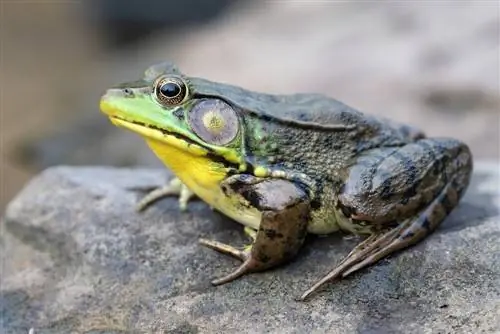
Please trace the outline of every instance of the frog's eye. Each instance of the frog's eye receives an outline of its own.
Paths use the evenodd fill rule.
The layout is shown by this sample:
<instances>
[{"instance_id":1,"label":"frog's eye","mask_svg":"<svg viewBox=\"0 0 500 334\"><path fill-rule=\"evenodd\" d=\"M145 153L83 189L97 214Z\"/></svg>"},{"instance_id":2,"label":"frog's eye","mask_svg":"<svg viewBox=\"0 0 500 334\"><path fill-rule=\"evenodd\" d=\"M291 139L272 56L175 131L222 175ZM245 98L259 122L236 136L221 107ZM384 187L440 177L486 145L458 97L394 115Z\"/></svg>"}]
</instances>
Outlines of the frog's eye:
<instances>
[{"instance_id":1,"label":"frog's eye","mask_svg":"<svg viewBox=\"0 0 500 334\"><path fill-rule=\"evenodd\" d=\"M220 100L212 99L210 100L203 100L197 103L189 113L188 119L190 125L193 130L200 138L208 143L216 145L224 145L228 144L234 140L238 133L239 125L239 121L235 111L231 106Z\"/></svg>"},{"instance_id":2,"label":"frog's eye","mask_svg":"<svg viewBox=\"0 0 500 334\"><path fill-rule=\"evenodd\" d=\"M172 76L174 77L163 77L158 79L155 85L154 93L158 101L162 104L166 106L172 106L177 105L183 102L188 93L187 85L181 78Z\"/></svg>"}]
</instances>

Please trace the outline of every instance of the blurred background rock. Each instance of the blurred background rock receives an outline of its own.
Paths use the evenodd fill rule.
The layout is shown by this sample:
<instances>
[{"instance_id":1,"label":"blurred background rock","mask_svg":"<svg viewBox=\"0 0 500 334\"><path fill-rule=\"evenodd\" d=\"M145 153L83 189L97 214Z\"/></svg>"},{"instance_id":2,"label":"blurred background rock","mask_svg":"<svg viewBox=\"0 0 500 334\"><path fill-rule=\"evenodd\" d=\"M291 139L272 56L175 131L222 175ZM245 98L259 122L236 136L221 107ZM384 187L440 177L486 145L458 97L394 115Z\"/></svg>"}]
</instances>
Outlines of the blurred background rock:
<instances>
[{"instance_id":1,"label":"blurred background rock","mask_svg":"<svg viewBox=\"0 0 500 334\"><path fill-rule=\"evenodd\" d=\"M1 210L33 174L49 166L62 164L127 166L134 165L160 166L138 136L112 126L98 110L98 100L103 91L112 84L138 78L148 65L169 59L177 63L186 74L237 84L250 89L273 93L322 92L363 111L386 116L421 127L430 135L458 137L470 145L476 158L499 159L499 5L497 1L427 1L371 2L301 1L160 0L30 1L0 0L1 160Z\"/></svg>"}]
</instances>

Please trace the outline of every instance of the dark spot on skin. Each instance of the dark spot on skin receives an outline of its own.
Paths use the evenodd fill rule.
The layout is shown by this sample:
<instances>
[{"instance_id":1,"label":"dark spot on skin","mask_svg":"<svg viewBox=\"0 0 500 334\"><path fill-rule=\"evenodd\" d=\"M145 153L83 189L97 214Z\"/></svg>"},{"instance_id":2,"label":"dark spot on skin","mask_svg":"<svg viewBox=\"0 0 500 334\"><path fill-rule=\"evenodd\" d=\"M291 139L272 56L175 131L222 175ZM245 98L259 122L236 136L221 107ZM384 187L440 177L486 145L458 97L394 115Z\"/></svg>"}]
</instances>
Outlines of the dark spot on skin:
<instances>
[{"instance_id":1,"label":"dark spot on skin","mask_svg":"<svg viewBox=\"0 0 500 334\"><path fill-rule=\"evenodd\" d=\"M399 223L397 220L393 220L391 221L385 222L383 225L384 228L391 228L396 227L400 224Z\"/></svg>"},{"instance_id":2,"label":"dark spot on skin","mask_svg":"<svg viewBox=\"0 0 500 334\"><path fill-rule=\"evenodd\" d=\"M391 198L393 194L392 189L392 185L391 180L390 178L386 178L383 182L381 186L382 188L382 190L380 194L381 199L386 200Z\"/></svg>"},{"instance_id":3,"label":"dark spot on skin","mask_svg":"<svg viewBox=\"0 0 500 334\"><path fill-rule=\"evenodd\" d=\"M307 228L307 224L306 223L302 229L301 229L297 235L297 240L301 242L301 244L308 234ZM305 222L309 221L310 217L309 211L308 213L304 213L304 215L301 215L300 219ZM298 248L296 252L297 254L298 250Z\"/></svg>"},{"instance_id":4,"label":"dark spot on skin","mask_svg":"<svg viewBox=\"0 0 500 334\"><path fill-rule=\"evenodd\" d=\"M342 185L341 184L338 191L340 195L341 194L345 193L346 184L344 182Z\"/></svg>"},{"instance_id":5,"label":"dark spot on skin","mask_svg":"<svg viewBox=\"0 0 500 334\"><path fill-rule=\"evenodd\" d=\"M339 201L337 205L337 208L341 211L344 216L349 218L350 217L356 214L356 209L351 207L346 206Z\"/></svg>"},{"instance_id":6,"label":"dark spot on skin","mask_svg":"<svg viewBox=\"0 0 500 334\"><path fill-rule=\"evenodd\" d=\"M439 176L442 172L443 168L441 162L442 161L435 161L431 169L431 175L435 177Z\"/></svg>"},{"instance_id":7,"label":"dark spot on skin","mask_svg":"<svg viewBox=\"0 0 500 334\"><path fill-rule=\"evenodd\" d=\"M240 193L251 205L257 208L259 208L262 202L262 196L255 191L248 189L243 189Z\"/></svg>"},{"instance_id":8,"label":"dark spot on skin","mask_svg":"<svg viewBox=\"0 0 500 334\"><path fill-rule=\"evenodd\" d=\"M257 117L263 120L264 121L265 121L269 122L273 120L274 119L270 116L266 114L261 114L256 116L259 116Z\"/></svg>"},{"instance_id":9,"label":"dark spot on skin","mask_svg":"<svg viewBox=\"0 0 500 334\"><path fill-rule=\"evenodd\" d=\"M430 220L429 222L428 217L425 217L421 225L424 228L429 231L430 231L431 225Z\"/></svg>"},{"instance_id":10,"label":"dark spot on skin","mask_svg":"<svg viewBox=\"0 0 500 334\"><path fill-rule=\"evenodd\" d=\"M265 263L269 262L271 259L268 255L263 252L258 252L260 253L256 256L260 262Z\"/></svg>"},{"instance_id":11,"label":"dark spot on skin","mask_svg":"<svg viewBox=\"0 0 500 334\"><path fill-rule=\"evenodd\" d=\"M282 233L278 233L276 230L270 229L265 229L264 232L267 237L271 240L273 240L277 238L283 238L283 234Z\"/></svg>"},{"instance_id":12,"label":"dark spot on skin","mask_svg":"<svg viewBox=\"0 0 500 334\"><path fill-rule=\"evenodd\" d=\"M184 115L184 111L181 109L176 109L172 114L177 118L182 121L182 119L183 121L185 117Z\"/></svg>"},{"instance_id":13,"label":"dark spot on skin","mask_svg":"<svg viewBox=\"0 0 500 334\"><path fill-rule=\"evenodd\" d=\"M239 174L239 178L230 183L229 185L234 192L239 193L243 192L244 191L249 191L251 190L247 189L249 185L246 183L244 182L251 176L247 174Z\"/></svg>"},{"instance_id":14,"label":"dark spot on skin","mask_svg":"<svg viewBox=\"0 0 500 334\"><path fill-rule=\"evenodd\" d=\"M321 208L321 202L317 199L314 200L310 203L311 209L316 210Z\"/></svg>"},{"instance_id":15,"label":"dark spot on skin","mask_svg":"<svg viewBox=\"0 0 500 334\"><path fill-rule=\"evenodd\" d=\"M411 187L407 188L402 197L402 199L406 199L406 201L407 203L409 199L412 198L417 195L417 188L418 184L413 184ZM405 202L404 204L406 204Z\"/></svg>"},{"instance_id":16,"label":"dark spot on skin","mask_svg":"<svg viewBox=\"0 0 500 334\"><path fill-rule=\"evenodd\" d=\"M254 175L255 166L253 164L249 163L247 163L246 172L249 174Z\"/></svg>"}]
</instances>

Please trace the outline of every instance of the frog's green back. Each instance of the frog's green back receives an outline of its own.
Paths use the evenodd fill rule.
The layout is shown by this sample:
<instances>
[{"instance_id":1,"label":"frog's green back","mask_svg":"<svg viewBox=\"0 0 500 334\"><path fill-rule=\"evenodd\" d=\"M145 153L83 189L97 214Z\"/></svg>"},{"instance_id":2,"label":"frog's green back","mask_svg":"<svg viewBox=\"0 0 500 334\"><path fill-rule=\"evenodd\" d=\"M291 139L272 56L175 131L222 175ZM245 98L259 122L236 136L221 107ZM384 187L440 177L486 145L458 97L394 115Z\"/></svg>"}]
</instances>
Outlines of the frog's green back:
<instances>
[{"instance_id":1,"label":"frog's green back","mask_svg":"<svg viewBox=\"0 0 500 334\"><path fill-rule=\"evenodd\" d=\"M302 126L306 126L309 122L311 126L338 127L347 126L358 124L362 119L363 114L336 100L320 94L305 94L273 95L251 91L235 86L227 84L213 82L205 79L197 78L189 78L194 91L194 95L218 97L225 100L231 104L240 108L243 112L250 113L268 120L296 122Z\"/></svg>"}]
</instances>

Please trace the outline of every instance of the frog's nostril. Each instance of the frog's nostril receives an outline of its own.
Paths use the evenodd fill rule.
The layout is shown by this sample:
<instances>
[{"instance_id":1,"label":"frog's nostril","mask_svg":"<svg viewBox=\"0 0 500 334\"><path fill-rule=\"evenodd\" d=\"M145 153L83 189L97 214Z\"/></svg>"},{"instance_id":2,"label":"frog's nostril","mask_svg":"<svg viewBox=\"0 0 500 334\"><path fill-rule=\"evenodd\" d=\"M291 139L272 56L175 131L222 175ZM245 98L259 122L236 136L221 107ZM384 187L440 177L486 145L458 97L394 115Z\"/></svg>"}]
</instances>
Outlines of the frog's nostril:
<instances>
[{"instance_id":1,"label":"frog's nostril","mask_svg":"<svg viewBox=\"0 0 500 334\"><path fill-rule=\"evenodd\" d=\"M134 95L133 90L129 88L125 88L122 90L125 96L128 97L133 97Z\"/></svg>"}]
</instances>

